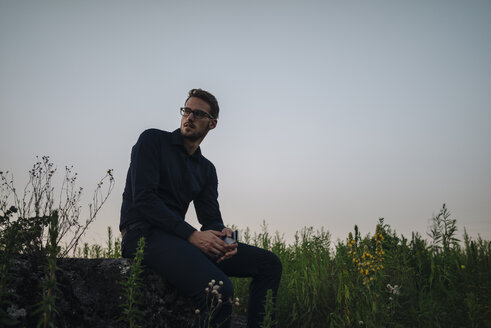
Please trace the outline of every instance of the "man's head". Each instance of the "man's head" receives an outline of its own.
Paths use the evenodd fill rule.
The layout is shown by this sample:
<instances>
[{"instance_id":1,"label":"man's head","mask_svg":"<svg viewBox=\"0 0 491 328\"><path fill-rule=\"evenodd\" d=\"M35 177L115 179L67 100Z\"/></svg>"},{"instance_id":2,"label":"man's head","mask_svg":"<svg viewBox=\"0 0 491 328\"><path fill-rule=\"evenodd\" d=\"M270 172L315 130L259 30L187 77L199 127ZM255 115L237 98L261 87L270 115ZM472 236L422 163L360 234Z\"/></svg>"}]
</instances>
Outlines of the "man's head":
<instances>
[{"instance_id":1,"label":"man's head","mask_svg":"<svg viewBox=\"0 0 491 328\"><path fill-rule=\"evenodd\" d=\"M219 115L219 106L216 98L210 93L204 90L200 89L191 89L188 94L188 98L186 99L186 103L189 98L194 97L198 98L204 101L209 104L210 108L210 114L216 119L218 119Z\"/></svg>"},{"instance_id":2,"label":"man's head","mask_svg":"<svg viewBox=\"0 0 491 328\"><path fill-rule=\"evenodd\" d=\"M181 122L181 133L184 138L192 141L196 141L200 142L205 137L209 130L213 129L216 127L219 110L218 102L214 96L208 92L201 89L191 89L189 92L185 105L181 110L182 117Z\"/></svg>"}]
</instances>

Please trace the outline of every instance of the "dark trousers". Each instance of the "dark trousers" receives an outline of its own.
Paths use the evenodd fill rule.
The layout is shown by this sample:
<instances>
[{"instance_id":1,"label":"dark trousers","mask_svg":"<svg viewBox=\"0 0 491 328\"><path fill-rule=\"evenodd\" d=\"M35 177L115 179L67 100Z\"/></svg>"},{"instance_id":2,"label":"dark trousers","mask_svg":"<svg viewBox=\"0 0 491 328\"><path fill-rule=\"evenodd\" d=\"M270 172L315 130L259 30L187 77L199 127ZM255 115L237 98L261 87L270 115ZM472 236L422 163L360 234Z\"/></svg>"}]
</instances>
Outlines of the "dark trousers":
<instances>
[{"instance_id":1,"label":"dark trousers","mask_svg":"<svg viewBox=\"0 0 491 328\"><path fill-rule=\"evenodd\" d=\"M208 318L211 318L211 326L230 327L230 319L232 311L232 301L234 296L233 285L228 277L253 277L249 289L248 320L247 327L253 328L258 327L262 323L264 315L264 306L267 290L271 288L275 300L281 276L282 268L281 262L275 254L266 250L239 242L237 255L218 264L187 241L165 231L142 223L126 233L122 241L122 249L123 257L133 258L140 237L145 237L146 244L143 263L179 289L185 295L194 299L200 311L201 320L200 327L207 327ZM211 290L207 292L205 290L213 279L216 284L223 282L219 290L222 301L221 305L213 304ZM206 311L210 308L214 309L210 314Z\"/></svg>"}]
</instances>

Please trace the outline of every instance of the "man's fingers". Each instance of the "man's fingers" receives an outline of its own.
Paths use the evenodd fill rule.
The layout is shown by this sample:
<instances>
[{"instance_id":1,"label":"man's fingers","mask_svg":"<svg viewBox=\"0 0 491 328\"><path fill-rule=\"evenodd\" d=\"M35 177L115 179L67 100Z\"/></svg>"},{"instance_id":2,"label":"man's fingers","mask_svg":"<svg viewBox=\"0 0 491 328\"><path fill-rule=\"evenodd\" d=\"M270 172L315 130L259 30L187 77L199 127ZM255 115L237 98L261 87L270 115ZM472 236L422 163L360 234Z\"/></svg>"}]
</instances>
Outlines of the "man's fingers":
<instances>
[{"instance_id":1,"label":"man's fingers","mask_svg":"<svg viewBox=\"0 0 491 328\"><path fill-rule=\"evenodd\" d=\"M236 254L237 254L238 250L236 246L233 250L229 251L223 255L220 259L217 260L217 263L219 263L230 258Z\"/></svg>"},{"instance_id":2,"label":"man's fingers","mask_svg":"<svg viewBox=\"0 0 491 328\"><path fill-rule=\"evenodd\" d=\"M223 232L221 232L213 230L206 230L208 231L220 239L222 238L220 237L222 237L226 234Z\"/></svg>"},{"instance_id":3,"label":"man's fingers","mask_svg":"<svg viewBox=\"0 0 491 328\"><path fill-rule=\"evenodd\" d=\"M229 237L232 237L233 232L232 229L231 229L227 227L223 229L222 232L223 233Z\"/></svg>"}]
</instances>

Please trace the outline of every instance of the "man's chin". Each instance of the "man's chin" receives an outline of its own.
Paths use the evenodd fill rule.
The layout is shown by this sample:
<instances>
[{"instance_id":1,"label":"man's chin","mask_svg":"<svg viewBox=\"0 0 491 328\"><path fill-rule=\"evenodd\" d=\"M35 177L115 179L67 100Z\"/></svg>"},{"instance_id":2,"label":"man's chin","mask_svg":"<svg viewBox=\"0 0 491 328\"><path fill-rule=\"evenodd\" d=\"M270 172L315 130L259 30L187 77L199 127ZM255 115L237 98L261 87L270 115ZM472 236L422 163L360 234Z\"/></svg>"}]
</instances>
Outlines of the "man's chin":
<instances>
[{"instance_id":1,"label":"man's chin","mask_svg":"<svg viewBox=\"0 0 491 328\"><path fill-rule=\"evenodd\" d=\"M186 129L181 129L181 135L184 136L182 137L191 141L195 141L200 139L204 137L205 136L201 134L193 131L188 131L191 129L188 129L184 128Z\"/></svg>"}]
</instances>

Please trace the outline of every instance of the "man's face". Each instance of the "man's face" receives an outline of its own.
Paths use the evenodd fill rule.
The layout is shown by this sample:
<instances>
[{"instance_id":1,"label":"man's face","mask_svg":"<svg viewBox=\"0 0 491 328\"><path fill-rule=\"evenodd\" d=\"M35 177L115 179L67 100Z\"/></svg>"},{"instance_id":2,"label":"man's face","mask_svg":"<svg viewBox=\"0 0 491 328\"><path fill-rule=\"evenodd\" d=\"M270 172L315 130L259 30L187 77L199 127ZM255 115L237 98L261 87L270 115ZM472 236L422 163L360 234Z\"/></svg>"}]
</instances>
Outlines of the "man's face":
<instances>
[{"instance_id":1,"label":"man's face","mask_svg":"<svg viewBox=\"0 0 491 328\"><path fill-rule=\"evenodd\" d=\"M201 119L196 119L192 113L188 116L182 116L181 123L181 128L180 126L182 137L193 140L203 139L205 137L209 130L215 128L217 121L208 117L205 117ZM185 107L189 108L193 110L200 110L205 112L211 115L211 108L209 104L201 99L196 97L191 97L185 102Z\"/></svg>"}]
</instances>

